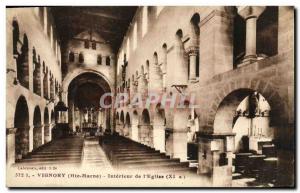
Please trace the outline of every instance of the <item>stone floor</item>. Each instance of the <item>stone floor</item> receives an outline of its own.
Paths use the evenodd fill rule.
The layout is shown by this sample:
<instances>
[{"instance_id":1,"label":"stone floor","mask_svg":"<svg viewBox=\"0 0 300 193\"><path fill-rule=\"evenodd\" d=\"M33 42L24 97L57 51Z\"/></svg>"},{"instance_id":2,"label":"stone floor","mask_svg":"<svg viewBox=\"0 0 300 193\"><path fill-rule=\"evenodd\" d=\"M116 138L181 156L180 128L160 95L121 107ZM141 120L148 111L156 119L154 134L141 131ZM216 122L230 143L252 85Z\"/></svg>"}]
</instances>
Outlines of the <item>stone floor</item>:
<instances>
[{"instance_id":1,"label":"stone floor","mask_svg":"<svg viewBox=\"0 0 300 193\"><path fill-rule=\"evenodd\" d=\"M81 167L84 169L85 168L92 168L90 167L97 169L101 168L101 170L112 170L112 167L105 154L101 147L99 146L99 142L97 138L93 137L86 137L84 140L83 152L82 163Z\"/></svg>"}]
</instances>

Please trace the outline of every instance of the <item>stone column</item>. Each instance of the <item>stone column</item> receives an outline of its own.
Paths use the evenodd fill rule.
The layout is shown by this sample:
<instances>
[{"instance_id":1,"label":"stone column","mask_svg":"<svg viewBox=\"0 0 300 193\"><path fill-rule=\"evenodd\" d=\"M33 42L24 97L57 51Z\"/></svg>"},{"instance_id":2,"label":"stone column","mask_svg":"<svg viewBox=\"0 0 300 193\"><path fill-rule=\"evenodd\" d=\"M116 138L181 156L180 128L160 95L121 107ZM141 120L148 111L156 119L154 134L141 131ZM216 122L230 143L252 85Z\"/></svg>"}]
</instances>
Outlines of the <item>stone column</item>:
<instances>
[{"instance_id":1,"label":"stone column","mask_svg":"<svg viewBox=\"0 0 300 193\"><path fill-rule=\"evenodd\" d=\"M223 187L230 187L232 184L232 158L234 147L234 133L218 134L210 133L212 134L206 133L198 133L199 148L198 159L199 166L198 171L199 174L203 174L209 177L212 186Z\"/></svg>"},{"instance_id":2,"label":"stone column","mask_svg":"<svg viewBox=\"0 0 300 193\"><path fill-rule=\"evenodd\" d=\"M33 140L34 142L33 137L33 130L34 126L29 126L29 151L30 153L33 149Z\"/></svg>"},{"instance_id":3,"label":"stone column","mask_svg":"<svg viewBox=\"0 0 300 193\"><path fill-rule=\"evenodd\" d=\"M7 128L6 131L6 160L7 166L9 166L14 163L15 163L15 134L17 129L15 128Z\"/></svg>"},{"instance_id":4,"label":"stone column","mask_svg":"<svg viewBox=\"0 0 300 193\"><path fill-rule=\"evenodd\" d=\"M262 14L266 7L264 6L241 6L239 7L238 8L238 13L246 22L246 45L245 54L243 62L251 62L256 61L257 57L256 52L256 31L257 21L258 17Z\"/></svg>"},{"instance_id":5,"label":"stone column","mask_svg":"<svg viewBox=\"0 0 300 193\"><path fill-rule=\"evenodd\" d=\"M173 144L173 157L175 158L179 158L181 162L186 161L187 161L187 129L177 130L179 129L174 129L172 134Z\"/></svg>"},{"instance_id":6,"label":"stone column","mask_svg":"<svg viewBox=\"0 0 300 193\"><path fill-rule=\"evenodd\" d=\"M180 158L180 161L187 161L187 128L188 118L190 111L188 108L178 108L174 110L174 115L172 135L173 143L173 157L176 158Z\"/></svg>"},{"instance_id":7,"label":"stone column","mask_svg":"<svg viewBox=\"0 0 300 193\"><path fill-rule=\"evenodd\" d=\"M196 74L197 57L199 48L197 47L191 47L189 51L189 77L190 81L194 81L196 80L196 76L197 72Z\"/></svg>"},{"instance_id":8,"label":"stone column","mask_svg":"<svg viewBox=\"0 0 300 193\"><path fill-rule=\"evenodd\" d=\"M43 123L40 127L41 135L41 144L39 144L39 146L43 145L45 142L45 127L44 129L45 125Z\"/></svg>"},{"instance_id":9,"label":"stone column","mask_svg":"<svg viewBox=\"0 0 300 193\"><path fill-rule=\"evenodd\" d=\"M138 142L139 141L138 138L138 125L136 124L132 124L131 127L131 139Z\"/></svg>"},{"instance_id":10,"label":"stone column","mask_svg":"<svg viewBox=\"0 0 300 193\"><path fill-rule=\"evenodd\" d=\"M50 135L51 131L50 130L51 124L45 123L44 126L44 141L43 139L44 143L44 144L49 142L51 139L50 140Z\"/></svg>"},{"instance_id":11,"label":"stone column","mask_svg":"<svg viewBox=\"0 0 300 193\"><path fill-rule=\"evenodd\" d=\"M153 142L154 148L160 151L161 152L165 152L165 126L163 125L154 125L153 128Z\"/></svg>"}]
</instances>

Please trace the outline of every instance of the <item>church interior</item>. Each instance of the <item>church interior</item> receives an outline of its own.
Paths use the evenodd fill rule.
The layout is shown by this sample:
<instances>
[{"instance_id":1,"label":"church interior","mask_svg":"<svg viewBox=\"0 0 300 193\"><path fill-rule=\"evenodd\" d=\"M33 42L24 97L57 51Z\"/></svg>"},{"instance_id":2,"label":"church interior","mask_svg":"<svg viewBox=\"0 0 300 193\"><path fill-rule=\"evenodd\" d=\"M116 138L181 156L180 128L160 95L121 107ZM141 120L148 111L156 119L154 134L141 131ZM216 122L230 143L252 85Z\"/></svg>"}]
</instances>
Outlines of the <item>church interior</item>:
<instances>
[{"instance_id":1,"label":"church interior","mask_svg":"<svg viewBox=\"0 0 300 193\"><path fill-rule=\"evenodd\" d=\"M294 8L282 6L171 6L118 6L73 7L6 7L6 156L7 168L19 165L39 165L58 164L75 167L86 166L97 169L108 168L169 172L179 172L199 178L199 187L204 179L213 187L295 187L295 164L294 59ZM186 106L175 110L158 103L143 107L133 105L135 93L141 93L140 101L145 102L152 91L168 97L181 95L185 93L194 96L195 107ZM124 93L128 96L128 101L123 98L116 104L117 95ZM104 101L107 106L103 107L100 102L102 97L109 93L111 97L106 97Z\"/></svg>"}]
</instances>

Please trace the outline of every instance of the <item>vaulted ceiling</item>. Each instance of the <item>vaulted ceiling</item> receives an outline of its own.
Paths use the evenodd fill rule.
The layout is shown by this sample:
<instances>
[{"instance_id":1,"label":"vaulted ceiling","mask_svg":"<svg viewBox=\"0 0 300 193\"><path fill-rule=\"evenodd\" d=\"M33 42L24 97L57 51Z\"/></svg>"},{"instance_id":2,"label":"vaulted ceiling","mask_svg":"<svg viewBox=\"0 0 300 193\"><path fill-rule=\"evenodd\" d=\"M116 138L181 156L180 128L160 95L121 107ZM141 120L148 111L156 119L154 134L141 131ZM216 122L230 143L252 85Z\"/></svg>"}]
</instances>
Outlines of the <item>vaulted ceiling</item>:
<instances>
[{"instance_id":1,"label":"vaulted ceiling","mask_svg":"<svg viewBox=\"0 0 300 193\"><path fill-rule=\"evenodd\" d=\"M118 49L137 9L137 6L97 6L93 7L79 6L74 7L51 7L51 11L54 17L55 22L62 41L66 42L79 33L85 31L91 31L98 32L106 42L110 44L115 51Z\"/></svg>"}]
</instances>

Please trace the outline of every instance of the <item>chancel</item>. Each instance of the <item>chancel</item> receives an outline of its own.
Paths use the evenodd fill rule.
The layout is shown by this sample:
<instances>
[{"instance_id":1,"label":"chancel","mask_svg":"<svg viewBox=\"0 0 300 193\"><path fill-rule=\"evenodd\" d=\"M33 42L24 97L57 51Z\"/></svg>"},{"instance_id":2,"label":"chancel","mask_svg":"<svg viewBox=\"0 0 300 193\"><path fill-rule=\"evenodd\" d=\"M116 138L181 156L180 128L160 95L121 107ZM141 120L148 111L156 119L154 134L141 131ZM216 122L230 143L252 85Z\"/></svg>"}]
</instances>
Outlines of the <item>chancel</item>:
<instances>
[{"instance_id":1,"label":"chancel","mask_svg":"<svg viewBox=\"0 0 300 193\"><path fill-rule=\"evenodd\" d=\"M6 28L6 84L6 157L7 167L22 167L34 165L64 165L68 167L87 168L100 172L113 169L118 170L143 171L147 179L165 178L165 174L183 174L197 179L197 186L228 187L291 187L295 185L294 163L295 159L294 66L294 8L283 6L215 6L210 7L148 6L99 6L91 7L80 6L76 7L7 7ZM112 173L108 178L127 178ZM150 171L160 172L154 177Z\"/></svg>"}]
</instances>

